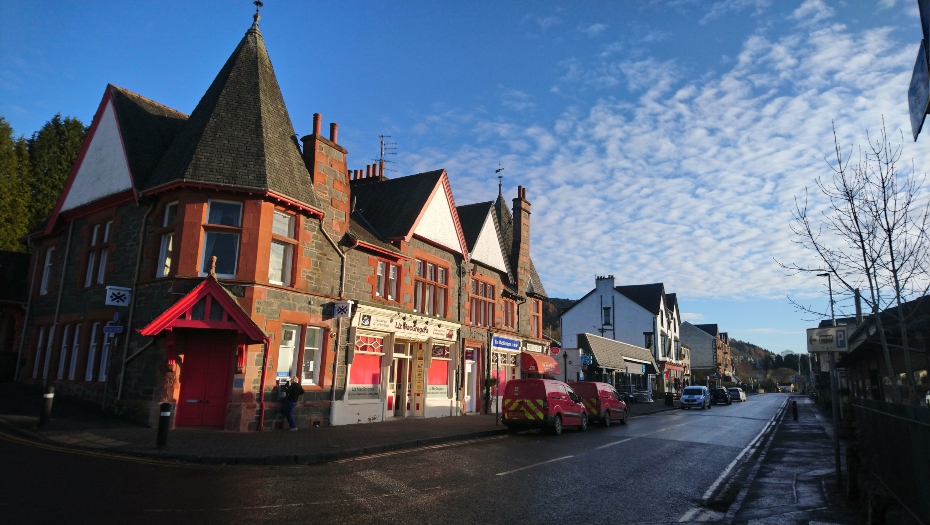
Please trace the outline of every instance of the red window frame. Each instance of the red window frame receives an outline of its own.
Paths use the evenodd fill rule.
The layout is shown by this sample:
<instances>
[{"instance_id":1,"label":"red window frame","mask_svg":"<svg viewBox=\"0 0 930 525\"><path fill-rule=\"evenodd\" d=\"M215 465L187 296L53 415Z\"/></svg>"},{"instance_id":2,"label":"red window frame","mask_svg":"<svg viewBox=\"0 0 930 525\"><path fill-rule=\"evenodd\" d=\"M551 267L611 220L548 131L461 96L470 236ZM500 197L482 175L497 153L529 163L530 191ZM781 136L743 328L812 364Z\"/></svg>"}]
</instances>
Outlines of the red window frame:
<instances>
[{"instance_id":1,"label":"red window frame","mask_svg":"<svg viewBox=\"0 0 930 525\"><path fill-rule=\"evenodd\" d=\"M516 314L517 306L515 301L508 299L503 299L502 304L502 323L504 328L515 329L516 327Z\"/></svg>"},{"instance_id":2,"label":"red window frame","mask_svg":"<svg viewBox=\"0 0 930 525\"><path fill-rule=\"evenodd\" d=\"M399 286L401 274L401 270L400 266L384 260L377 260L375 274L376 272L376 283L374 292L376 297L395 302L399 302ZM390 275L393 271L393 277Z\"/></svg>"},{"instance_id":3,"label":"red window frame","mask_svg":"<svg viewBox=\"0 0 930 525\"><path fill-rule=\"evenodd\" d=\"M541 329L542 314L541 301L540 299L532 298L531 301L530 336L536 338L541 338L542 334Z\"/></svg>"},{"instance_id":4,"label":"red window frame","mask_svg":"<svg viewBox=\"0 0 930 525\"><path fill-rule=\"evenodd\" d=\"M448 317L449 280L450 276L449 267L430 260L417 258L414 262L414 312L441 317Z\"/></svg>"},{"instance_id":5,"label":"red window frame","mask_svg":"<svg viewBox=\"0 0 930 525\"><path fill-rule=\"evenodd\" d=\"M494 326L495 307L497 294L495 284L472 278L469 293L470 306L469 313L469 323L475 326L490 327Z\"/></svg>"}]
</instances>

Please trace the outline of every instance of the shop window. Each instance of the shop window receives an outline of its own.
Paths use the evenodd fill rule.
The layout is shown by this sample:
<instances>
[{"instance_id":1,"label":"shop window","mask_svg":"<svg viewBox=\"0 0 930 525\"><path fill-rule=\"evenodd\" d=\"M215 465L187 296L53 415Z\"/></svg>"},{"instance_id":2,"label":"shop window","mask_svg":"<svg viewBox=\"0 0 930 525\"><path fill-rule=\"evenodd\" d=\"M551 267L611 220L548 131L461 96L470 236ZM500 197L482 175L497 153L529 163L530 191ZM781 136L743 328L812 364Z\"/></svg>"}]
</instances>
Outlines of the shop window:
<instances>
[{"instance_id":1,"label":"shop window","mask_svg":"<svg viewBox=\"0 0 930 525\"><path fill-rule=\"evenodd\" d=\"M295 216L281 211L275 211L273 216L272 235L272 241L270 249L269 274L268 279L270 283L280 285L289 286L293 284L292 273L295 244L294 234Z\"/></svg>"},{"instance_id":2,"label":"shop window","mask_svg":"<svg viewBox=\"0 0 930 525\"><path fill-rule=\"evenodd\" d=\"M239 244L241 232L242 203L211 200L208 203L207 221L204 225L204 238L202 250L201 273L202 277L209 274L212 256L217 257L215 270L217 278L235 278L237 269Z\"/></svg>"},{"instance_id":3,"label":"shop window","mask_svg":"<svg viewBox=\"0 0 930 525\"><path fill-rule=\"evenodd\" d=\"M68 380L74 380L76 371L77 363L79 355L79 351L81 327L80 323L74 326L74 332L68 376Z\"/></svg>"},{"instance_id":4,"label":"shop window","mask_svg":"<svg viewBox=\"0 0 930 525\"><path fill-rule=\"evenodd\" d=\"M380 400L381 371L381 358L383 354L384 343L383 338L370 336L357 336L355 344L355 354L350 369L346 398L350 400Z\"/></svg>"},{"instance_id":5,"label":"shop window","mask_svg":"<svg viewBox=\"0 0 930 525\"><path fill-rule=\"evenodd\" d=\"M414 310L427 315L446 316L446 303L448 295L448 269L433 263L417 259L415 263L414 296Z\"/></svg>"},{"instance_id":6,"label":"shop window","mask_svg":"<svg viewBox=\"0 0 930 525\"><path fill-rule=\"evenodd\" d=\"M305 330L303 361L303 366L301 378L302 385L316 385L320 384L320 374L322 346L322 334L323 330L320 328L307 326Z\"/></svg>"},{"instance_id":7,"label":"shop window","mask_svg":"<svg viewBox=\"0 0 930 525\"><path fill-rule=\"evenodd\" d=\"M397 287L399 272L399 267L390 263L383 261L377 261L377 280L376 284L375 295L389 300L396 301L398 296L397 293Z\"/></svg>"},{"instance_id":8,"label":"shop window","mask_svg":"<svg viewBox=\"0 0 930 525\"><path fill-rule=\"evenodd\" d=\"M515 330L516 328L516 316L517 306L514 300L504 299L503 302L502 315L503 327L508 329Z\"/></svg>"},{"instance_id":9,"label":"shop window","mask_svg":"<svg viewBox=\"0 0 930 525\"><path fill-rule=\"evenodd\" d=\"M448 386L449 380L450 360L441 358L433 357L431 363L428 374L427 397L448 397ZM440 349L444 348L448 351L448 347L439 347ZM434 347L434 356L437 347Z\"/></svg>"},{"instance_id":10,"label":"shop window","mask_svg":"<svg viewBox=\"0 0 930 525\"><path fill-rule=\"evenodd\" d=\"M40 295L47 295L49 288L49 284L51 276L51 270L53 262L53 258L55 247L50 247L46 249L42 278L40 285Z\"/></svg>"},{"instance_id":11,"label":"shop window","mask_svg":"<svg viewBox=\"0 0 930 525\"><path fill-rule=\"evenodd\" d=\"M97 284L104 284L110 237L113 221L106 221L105 223L94 225L92 230L85 273L84 287L88 287Z\"/></svg>"},{"instance_id":12,"label":"shop window","mask_svg":"<svg viewBox=\"0 0 930 525\"><path fill-rule=\"evenodd\" d=\"M536 338L542 338L542 307L540 299L532 298L531 301L530 336Z\"/></svg>"},{"instance_id":13,"label":"shop window","mask_svg":"<svg viewBox=\"0 0 930 525\"><path fill-rule=\"evenodd\" d=\"M156 275L159 278L169 276L173 270L174 256L174 229L167 231L162 231ZM177 214L178 204L176 201L166 204L165 207L162 222L162 228L173 228Z\"/></svg>"},{"instance_id":14,"label":"shop window","mask_svg":"<svg viewBox=\"0 0 930 525\"><path fill-rule=\"evenodd\" d=\"M40 364L42 360L44 339L45 335L45 327L40 327L39 330L37 342L34 355L34 362L33 367L32 378L34 379L38 378Z\"/></svg>"},{"instance_id":15,"label":"shop window","mask_svg":"<svg viewBox=\"0 0 930 525\"><path fill-rule=\"evenodd\" d=\"M474 279L472 279L470 293L470 309L469 320L471 324L477 326L490 327L494 325L495 305L496 294L494 285Z\"/></svg>"},{"instance_id":16,"label":"shop window","mask_svg":"<svg viewBox=\"0 0 930 525\"><path fill-rule=\"evenodd\" d=\"M97 322L92 325L86 364L85 375L85 381L92 381L93 377L94 366L98 344L98 332L100 323Z\"/></svg>"}]
</instances>

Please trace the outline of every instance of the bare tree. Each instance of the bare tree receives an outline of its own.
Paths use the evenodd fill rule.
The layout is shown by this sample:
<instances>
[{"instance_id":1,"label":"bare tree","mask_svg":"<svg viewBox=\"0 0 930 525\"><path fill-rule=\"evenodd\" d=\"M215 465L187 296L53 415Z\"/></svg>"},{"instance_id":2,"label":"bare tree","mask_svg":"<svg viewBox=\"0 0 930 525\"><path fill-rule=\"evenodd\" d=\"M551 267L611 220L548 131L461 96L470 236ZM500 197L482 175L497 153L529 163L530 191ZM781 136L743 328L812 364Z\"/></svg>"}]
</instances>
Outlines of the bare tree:
<instances>
[{"instance_id":1,"label":"bare tree","mask_svg":"<svg viewBox=\"0 0 930 525\"><path fill-rule=\"evenodd\" d=\"M895 403L902 400L880 311L895 304L900 327L909 396L911 404L919 404L914 373L908 349L908 339L902 304L910 298L926 295L928 288L927 261L930 250L927 229L930 224L930 208L921 191L924 178L916 176L913 167L905 174L898 169L903 147L903 136L898 146L891 145L884 124L878 137L874 140L867 133L868 147L858 149L858 156L853 163L853 150L844 155L834 129L835 163L828 160L832 173L829 179L816 179L816 187L829 202L829 206L820 217L811 217L806 196L802 204L798 198L791 227L797 238L796 242L815 253L819 263L815 266L781 264L790 271L809 273L829 272L841 286L840 293L852 294L861 287L869 291L863 298L873 315L891 382ZM827 316L792 300L792 304L805 312Z\"/></svg>"}]
</instances>

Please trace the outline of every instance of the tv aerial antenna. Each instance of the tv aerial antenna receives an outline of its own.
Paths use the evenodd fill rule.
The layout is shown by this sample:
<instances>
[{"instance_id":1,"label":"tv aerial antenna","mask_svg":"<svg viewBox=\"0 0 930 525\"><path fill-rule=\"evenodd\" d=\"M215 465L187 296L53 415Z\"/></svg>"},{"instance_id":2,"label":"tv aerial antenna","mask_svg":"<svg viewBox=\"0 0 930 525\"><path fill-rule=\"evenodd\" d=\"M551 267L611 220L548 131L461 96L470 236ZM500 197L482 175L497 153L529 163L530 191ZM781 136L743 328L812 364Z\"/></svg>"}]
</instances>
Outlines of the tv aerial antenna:
<instances>
[{"instance_id":1,"label":"tv aerial antenna","mask_svg":"<svg viewBox=\"0 0 930 525\"><path fill-rule=\"evenodd\" d=\"M385 164L396 164L396 162L388 159L385 157L397 155L397 144L392 139L391 135L379 135L379 141L380 145L378 158L372 160L378 163L382 170L387 171L395 172L398 170L387 168Z\"/></svg>"}]
</instances>

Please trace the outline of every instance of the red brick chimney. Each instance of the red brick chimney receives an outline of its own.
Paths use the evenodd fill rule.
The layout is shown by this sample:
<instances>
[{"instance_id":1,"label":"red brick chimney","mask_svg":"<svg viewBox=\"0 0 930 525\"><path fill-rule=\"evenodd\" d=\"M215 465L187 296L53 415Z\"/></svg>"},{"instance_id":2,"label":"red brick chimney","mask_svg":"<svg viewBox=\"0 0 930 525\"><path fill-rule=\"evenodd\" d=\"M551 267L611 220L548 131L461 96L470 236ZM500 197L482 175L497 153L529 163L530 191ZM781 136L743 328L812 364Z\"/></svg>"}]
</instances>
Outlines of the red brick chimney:
<instances>
[{"instance_id":1,"label":"red brick chimney","mask_svg":"<svg viewBox=\"0 0 930 525\"><path fill-rule=\"evenodd\" d=\"M518 197L513 199L513 227L512 264L517 276L518 292L522 294L527 290L530 280L530 204L526 199L526 189L518 185Z\"/></svg>"},{"instance_id":2,"label":"red brick chimney","mask_svg":"<svg viewBox=\"0 0 930 525\"><path fill-rule=\"evenodd\" d=\"M338 136L338 124L330 123L330 139L321 136L321 126L322 116L317 112L313 116L313 134L302 137L304 161L322 205L327 225L337 234L345 233L348 229L348 222L350 202L349 180L347 166L347 150L336 143Z\"/></svg>"}]
</instances>

